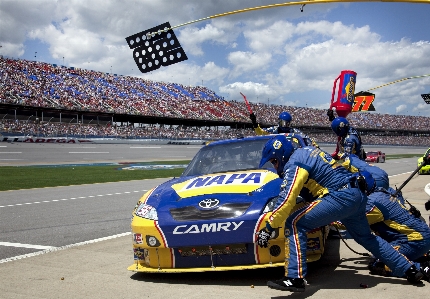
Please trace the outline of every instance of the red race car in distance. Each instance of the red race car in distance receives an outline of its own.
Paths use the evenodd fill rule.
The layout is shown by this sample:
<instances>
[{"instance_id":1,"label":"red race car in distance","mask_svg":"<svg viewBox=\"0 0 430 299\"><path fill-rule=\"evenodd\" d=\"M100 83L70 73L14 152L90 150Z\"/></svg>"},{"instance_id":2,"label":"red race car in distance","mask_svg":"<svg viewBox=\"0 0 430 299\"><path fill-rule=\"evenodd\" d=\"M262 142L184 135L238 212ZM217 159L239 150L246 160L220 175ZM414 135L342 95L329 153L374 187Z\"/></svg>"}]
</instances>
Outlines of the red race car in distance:
<instances>
[{"instance_id":1,"label":"red race car in distance","mask_svg":"<svg viewBox=\"0 0 430 299\"><path fill-rule=\"evenodd\" d=\"M371 151L366 153L366 158L365 160L366 162L381 163L385 162L385 153L383 153L380 151Z\"/></svg>"}]
</instances>

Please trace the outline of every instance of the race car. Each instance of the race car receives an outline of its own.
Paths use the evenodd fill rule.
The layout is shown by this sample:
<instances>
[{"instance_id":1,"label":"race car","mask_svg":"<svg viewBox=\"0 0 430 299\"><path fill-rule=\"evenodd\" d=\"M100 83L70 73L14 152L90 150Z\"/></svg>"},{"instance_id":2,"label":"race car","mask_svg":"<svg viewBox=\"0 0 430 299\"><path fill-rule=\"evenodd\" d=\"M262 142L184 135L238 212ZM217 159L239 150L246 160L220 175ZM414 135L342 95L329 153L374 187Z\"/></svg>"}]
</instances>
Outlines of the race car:
<instances>
[{"instance_id":1,"label":"race car","mask_svg":"<svg viewBox=\"0 0 430 299\"><path fill-rule=\"evenodd\" d=\"M366 155L365 161L367 162L380 163L385 162L385 153L383 153L380 151L369 151L371 152L367 152Z\"/></svg>"},{"instance_id":2,"label":"race car","mask_svg":"<svg viewBox=\"0 0 430 299\"><path fill-rule=\"evenodd\" d=\"M152 189L142 196L133 210L131 224L133 244L134 262L127 270L137 272L194 272L251 269L284 265L284 227L277 229L267 248L260 248L256 243L256 233L262 229L275 206L280 189L281 180L272 165L268 163L262 168L258 168L263 146L274 135L264 135L211 142L200 149L179 178L174 178ZM308 232L307 262L319 260L323 253L329 229L325 226ZM286 134L296 148L306 146L309 141L298 134ZM299 196L297 206L305 204Z\"/></svg>"},{"instance_id":3,"label":"race car","mask_svg":"<svg viewBox=\"0 0 430 299\"><path fill-rule=\"evenodd\" d=\"M418 174L430 174L430 165L424 165L426 166L422 166L418 172ZM423 162L423 158L426 156L430 155L430 147L422 157L418 158L417 163L418 168Z\"/></svg>"}]
</instances>

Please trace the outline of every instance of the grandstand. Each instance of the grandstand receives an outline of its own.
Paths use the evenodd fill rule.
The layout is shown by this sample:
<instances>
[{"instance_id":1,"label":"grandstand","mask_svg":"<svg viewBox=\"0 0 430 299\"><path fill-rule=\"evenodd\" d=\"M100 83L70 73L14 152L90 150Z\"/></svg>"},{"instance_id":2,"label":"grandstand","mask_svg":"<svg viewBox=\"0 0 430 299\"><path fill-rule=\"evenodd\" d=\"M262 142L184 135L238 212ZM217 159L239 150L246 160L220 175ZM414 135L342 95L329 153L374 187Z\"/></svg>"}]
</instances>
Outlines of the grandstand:
<instances>
[{"instance_id":1,"label":"grandstand","mask_svg":"<svg viewBox=\"0 0 430 299\"><path fill-rule=\"evenodd\" d=\"M104 136L128 138L150 137L155 138L202 138L206 139L229 138L254 134L249 118L249 114L243 102L227 101L205 86L185 86L177 83L157 82L140 78L100 72L33 61L0 57L0 132L4 135L18 134L40 136ZM356 127L362 135L364 144L430 145L430 117L380 114L374 113L352 113L348 117L352 125ZM293 117L293 125L321 142L334 142L335 138L331 131L325 110L321 109L262 104L250 102L251 106L263 128L275 124L280 111L289 111Z\"/></svg>"}]
</instances>

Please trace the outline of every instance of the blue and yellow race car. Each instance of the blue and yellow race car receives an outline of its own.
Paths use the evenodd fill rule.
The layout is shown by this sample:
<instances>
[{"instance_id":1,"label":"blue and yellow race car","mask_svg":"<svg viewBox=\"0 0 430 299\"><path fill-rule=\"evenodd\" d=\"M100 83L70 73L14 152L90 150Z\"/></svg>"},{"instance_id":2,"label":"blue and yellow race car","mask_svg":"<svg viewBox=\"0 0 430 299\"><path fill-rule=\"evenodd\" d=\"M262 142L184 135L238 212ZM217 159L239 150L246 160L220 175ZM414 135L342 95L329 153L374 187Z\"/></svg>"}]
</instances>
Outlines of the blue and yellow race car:
<instances>
[{"instance_id":1,"label":"blue and yellow race car","mask_svg":"<svg viewBox=\"0 0 430 299\"><path fill-rule=\"evenodd\" d=\"M138 272L189 272L237 270L280 266L284 266L284 228L277 230L274 239L271 239L268 248L259 248L255 242L257 232L263 228L274 207L280 188L281 180L270 162L262 168L258 167L263 146L273 135L266 135L211 142L201 148L180 177L171 179L147 192L137 203L133 211L131 225L133 240L134 262L127 270ZM308 233L308 241L307 258L309 262L319 260L324 251L324 246L328 231L327 227L320 227ZM297 148L310 144L311 140L296 134L285 134Z\"/></svg>"}]
</instances>

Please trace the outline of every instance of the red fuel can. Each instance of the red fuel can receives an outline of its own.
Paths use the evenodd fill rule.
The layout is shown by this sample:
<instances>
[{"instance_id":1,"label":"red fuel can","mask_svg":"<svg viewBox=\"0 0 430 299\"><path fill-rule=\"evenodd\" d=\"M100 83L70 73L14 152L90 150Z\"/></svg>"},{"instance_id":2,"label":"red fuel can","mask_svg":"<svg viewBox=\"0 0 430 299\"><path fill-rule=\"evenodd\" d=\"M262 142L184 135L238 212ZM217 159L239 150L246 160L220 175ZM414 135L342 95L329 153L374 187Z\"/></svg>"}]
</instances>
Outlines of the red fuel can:
<instances>
[{"instance_id":1,"label":"red fuel can","mask_svg":"<svg viewBox=\"0 0 430 299\"><path fill-rule=\"evenodd\" d=\"M331 101L330 108L336 112L338 116L347 118L346 117L352 110L354 102L354 96L356 80L357 73L353 71L349 70L343 70L334 82Z\"/></svg>"}]
</instances>

